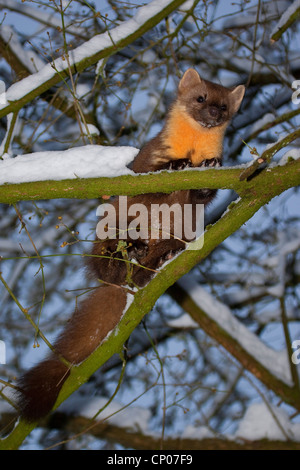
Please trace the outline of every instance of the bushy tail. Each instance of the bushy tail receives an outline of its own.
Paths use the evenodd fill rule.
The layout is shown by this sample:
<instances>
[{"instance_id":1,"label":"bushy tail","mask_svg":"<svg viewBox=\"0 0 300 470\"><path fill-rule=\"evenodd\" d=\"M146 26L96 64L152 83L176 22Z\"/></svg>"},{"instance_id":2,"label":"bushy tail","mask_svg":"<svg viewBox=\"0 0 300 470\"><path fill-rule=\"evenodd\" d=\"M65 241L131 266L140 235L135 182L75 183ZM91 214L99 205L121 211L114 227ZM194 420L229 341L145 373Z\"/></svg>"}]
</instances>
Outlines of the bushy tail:
<instances>
[{"instance_id":1,"label":"bushy tail","mask_svg":"<svg viewBox=\"0 0 300 470\"><path fill-rule=\"evenodd\" d=\"M47 415L53 407L63 383L69 374L67 367L60 361L54 357L40 363L28 371L19 379L18 384L19 389L17 399L21 414L23 418L30 422L34 422Z\"/></svg>"},{"instance_id":2,"label":"bushy tail","mask_svg":"<svg viewBox=\"0 0 300 470\"><path fill-rule=\"evenodd\" d=\"M47 415L51 410L58 396L60 390L71 370L60 360L58 355L63 356L70 364L79 364L90 355L107 335L118 323L126 305L126 293L124 289L112 286L103 286L95 290L76 310L65 328L53 346L57 354L52 352L46 359L29 370L20 378L18 383L17 402L22 417L30 422L34 422Z\"/></svg>"}]
</instances>

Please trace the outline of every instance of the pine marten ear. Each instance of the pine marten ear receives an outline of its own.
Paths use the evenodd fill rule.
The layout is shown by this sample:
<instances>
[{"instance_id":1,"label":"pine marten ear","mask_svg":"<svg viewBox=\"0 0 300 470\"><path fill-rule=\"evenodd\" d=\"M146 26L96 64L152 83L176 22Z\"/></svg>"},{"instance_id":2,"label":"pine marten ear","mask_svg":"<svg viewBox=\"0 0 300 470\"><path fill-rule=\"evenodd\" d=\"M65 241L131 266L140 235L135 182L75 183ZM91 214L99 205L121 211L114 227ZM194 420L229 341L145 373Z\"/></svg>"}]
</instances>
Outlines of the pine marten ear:
<instances>
[{"instance_id":1,"label":"pine marten ear","mask_svg":"<svg viewBox=\"0 0 300 470\"><path fill-rule=\"evenodd\" d=\"M200 84L201 84L201 79L199 75L195 69L189 68L184 74L179 84L178 88L179 92L183 92Z\"/></svg>"},{"instance_id":2,"label":"pine marten ear","mask_svg":"<svg viewBox=\"0 0 300 470\"><path fill-rule=\"evenodd\" d=\"M237 112L239 108L241 103L244 96L245 90L245 86L243 85L239 85L231 91L230 96L232 112L235 113Z\"/></svg>"}]
</instances>

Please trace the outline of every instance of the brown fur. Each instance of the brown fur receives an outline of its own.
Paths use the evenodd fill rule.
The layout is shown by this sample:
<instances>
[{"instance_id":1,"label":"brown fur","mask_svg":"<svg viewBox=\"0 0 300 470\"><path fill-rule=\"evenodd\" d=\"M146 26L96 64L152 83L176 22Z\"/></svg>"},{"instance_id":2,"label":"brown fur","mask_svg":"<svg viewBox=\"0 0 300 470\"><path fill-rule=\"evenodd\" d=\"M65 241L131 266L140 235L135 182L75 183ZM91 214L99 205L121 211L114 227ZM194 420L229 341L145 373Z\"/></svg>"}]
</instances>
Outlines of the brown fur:
<instances>
[{"instance_id":1,"label":"brown fur","mask_svg":"<svg viewBox=\"0 0 300 470\"><path fill-rule=\"evenodd\" d=\"M143 173L169 169L181 170L187 167L221 166L224 134L232 116L237 111L244 94L244 86L239 86L232 90L226 88L201 79L195 70L189 69L184 75L179 84L177 97L167 116L166 123L161 132L141 149L134 161L132 167L133 171L137 173ZM175 253L185 248L185 239L177 240L172 237L168 240L142 240L132 241L128 236L127 243L127 256L129 260L134 259L139 263L132 266L131 279L133 283L143 287L150 279L163 262ZM99 279L118 284L128 283L128 262L125 262L122 253L117 250L118 240L112 240L108 239L94 244L92 252L95 257L91 258L90 263L91 269ZM178 191L168 194L146 194L128 198L128 206L137 203L143 203L148 209L149 214L151 205L167 203L169 206L176 202L183 206L183 204L202 204L206 205L216 196L216 190L201 189L203 190ZM200 95L204 100L203 104L198 102ZM115 203L118 216L118 198ZM149 219L148 226L152 225ZM171 234L173 226L171 223Z\"/></svg>"},{"instance_id":2,"label":"brown fur","mask_svg":"<svg viewBox=\"0 0 300 470\"><path fill-rule=\"evenodd\" d=\"M188 69L179 83L177 98L173 104L167 117L165 126L160 133L143 147L137 156L133 164L133 171L140 173L155 171L166 168L171 161L179 159L189 159L194 167L200 166L204 160L216 158L221 159L225 131L232 117L237 111L243 98L245 88L241 85L231 90L224 87L202 79L194 69ZM197 102L200 96L205 100L201 103Z\"/></svg>"},{"instance_id":3,"label":"brown fur","mask_svg":"<svg viewBox=\"0 0 300 470\"><path fill-rule=\"evenodd\" d=\"M126 304L126 294L124 290L113 286L104 286L95 289L91 295L76 308L75 312L54 345L56 353L51 352L48 357L24 374L18 381L18 405L23 418L30 422L33 422L48 414L52 408L63 384L70 372L69 368L59 359L62 355L66 360L75 365L80 363L90 355L107 335L118 323Z\"/></svg>"},{"instance_id":4,"label":"brown fur","mask_svg":"<svg viewBox=\"0 0 300 470\"><path fill-rule=\"evenodd\" d=\"M133 163L133 172L143 173L165 169L179 170L189 167L221 166L223 139L226 128L232 116L238 109L244 94L244 87L239 86L231 90L201 79L195 70L189 69L180 81L177 98L168 115L165 126L159 134L141 149ZM72 364L78 364L88 357L119 321L126 304L126 295L124 290L115 286L105 286L97 289L75 311L70 321L54 345L56 353L52 353L43 361L24 374L19 383L19 394L18 402L22 416L29 421L34 421L49 413L55 402L62 385L69 374L69 369L60 359L60 355ZM170 224L171 237L167 239L160 238L131 240L129 236L125 241L127 245L124 252L118 251L118 239L96 240L89 263L90 274L96 279L119 285L130 284L137 285L141 287L148 283L163 262L185 247L185 239L177 239L173 238L174 216ZM128 198L128 206L137 203L142 203L149 209L152 204L179 204L182 208L183 204L192 204L194 210L198 203L208 204L216 194L216 190L202 189L200 190L176 191L170 194L147 194ZM119 199L115 200L118 218ZM129 263L134 260L134 264Z\"/></svg>"}]
</instances>

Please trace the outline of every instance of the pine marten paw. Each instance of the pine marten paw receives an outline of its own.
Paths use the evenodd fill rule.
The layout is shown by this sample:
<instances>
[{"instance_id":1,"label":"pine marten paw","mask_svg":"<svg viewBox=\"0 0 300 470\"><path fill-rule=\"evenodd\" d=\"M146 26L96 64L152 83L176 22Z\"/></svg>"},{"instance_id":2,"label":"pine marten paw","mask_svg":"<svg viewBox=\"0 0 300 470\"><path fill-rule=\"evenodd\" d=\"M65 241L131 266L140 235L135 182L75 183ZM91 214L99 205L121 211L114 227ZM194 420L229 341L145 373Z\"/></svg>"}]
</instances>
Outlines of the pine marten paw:
<instances>
[{"instance_id":1,"label":"pine marten paw","mask_svg":"<svg viewBox=\"0 0 300 470\"><path fill-rule=\"evenodd\" d=\"M221 158L220 158L214 157L216 158L202 160L202 161L199 165L199 167L220 167L222 166L222 162Z\"/></svg>"},{"instance_id":2,"label":"pine marten paw","mask_svg":"<svg viewBox=\"0 0 300 470\"><path fill-rule=\"evenodd\" d=\"M138 239L139 240L131 241L129 244L127 250L129 260L130 259L135 259L138 261L143 258L147 256L149 249L147 241L145 241Z\"/></svg>"},{"instance_id":3,"label":"pine marten paw","mask_svg":"<svg viewBox=\"0 0 300 470\"><path fill-rule=\"evenodd\" d=\"M190 159L186 158L185 159L171 160L169 163L169 170L174 170L178 171L183 170L186 168L192 167L193 165Z\"/></svg>"}]
</instances>

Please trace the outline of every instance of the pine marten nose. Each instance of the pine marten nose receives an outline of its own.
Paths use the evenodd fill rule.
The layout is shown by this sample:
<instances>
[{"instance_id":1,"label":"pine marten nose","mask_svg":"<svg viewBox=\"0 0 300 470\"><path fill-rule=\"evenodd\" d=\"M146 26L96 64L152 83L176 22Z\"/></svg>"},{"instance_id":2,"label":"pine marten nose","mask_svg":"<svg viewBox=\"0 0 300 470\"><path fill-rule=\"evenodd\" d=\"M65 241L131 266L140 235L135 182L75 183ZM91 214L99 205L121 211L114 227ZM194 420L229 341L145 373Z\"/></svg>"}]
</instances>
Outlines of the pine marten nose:
<instances>
[{"instance_id":1,"label":"pine marten nose","mask_svg":"<svg viewBox=\"0 0 300 470\"><path fill-rule=\"evenodd\" d=\"M210 106L209 109L209 113L212 118L219 118L220 116L220 110L215 106Z\"/></svg>"}]
</instances>

